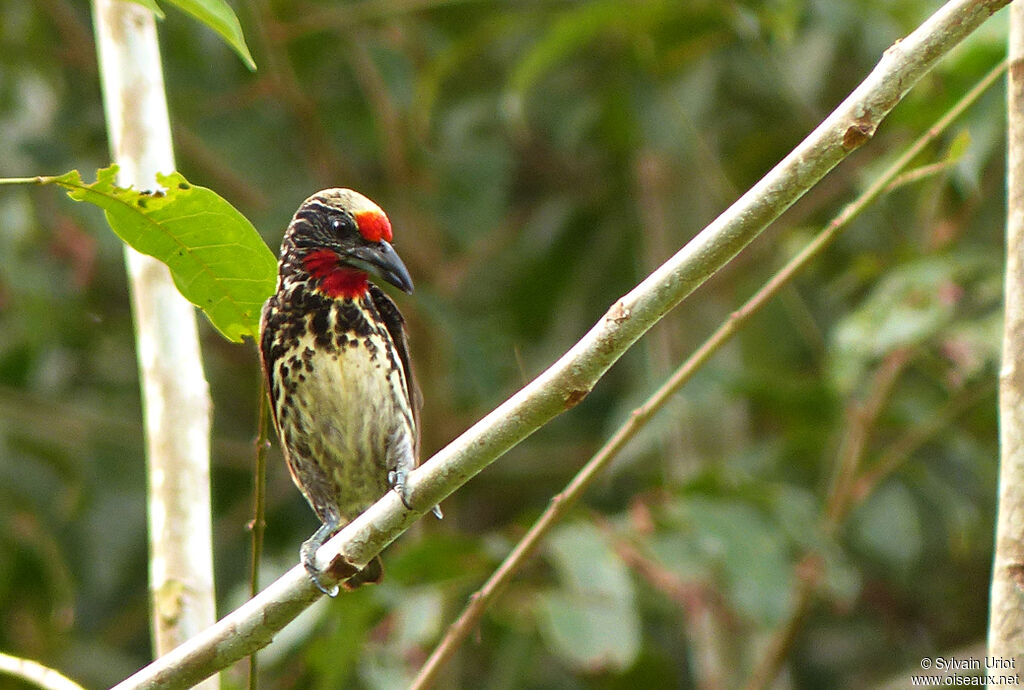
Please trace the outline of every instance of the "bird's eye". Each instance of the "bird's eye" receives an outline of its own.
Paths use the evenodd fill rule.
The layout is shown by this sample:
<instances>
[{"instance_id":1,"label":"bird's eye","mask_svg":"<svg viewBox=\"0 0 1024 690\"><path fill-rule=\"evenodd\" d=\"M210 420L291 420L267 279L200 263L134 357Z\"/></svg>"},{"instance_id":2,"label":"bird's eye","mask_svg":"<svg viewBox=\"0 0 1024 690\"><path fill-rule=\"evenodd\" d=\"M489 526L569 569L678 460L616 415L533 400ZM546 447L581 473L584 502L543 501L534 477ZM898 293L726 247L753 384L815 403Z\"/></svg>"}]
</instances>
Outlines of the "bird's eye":
<instances>
[{"instance_id":1,"label":"bird's eye","mask_svg":"<svg viewBox=\"0 0 1024 690\"><path fill-rule=\"evenodd\" d=\"M339 218L333 218L331 221L331 225L333 229L337 231L341 229L343 225L343 221Z\"/></svg>"}]
</instances>

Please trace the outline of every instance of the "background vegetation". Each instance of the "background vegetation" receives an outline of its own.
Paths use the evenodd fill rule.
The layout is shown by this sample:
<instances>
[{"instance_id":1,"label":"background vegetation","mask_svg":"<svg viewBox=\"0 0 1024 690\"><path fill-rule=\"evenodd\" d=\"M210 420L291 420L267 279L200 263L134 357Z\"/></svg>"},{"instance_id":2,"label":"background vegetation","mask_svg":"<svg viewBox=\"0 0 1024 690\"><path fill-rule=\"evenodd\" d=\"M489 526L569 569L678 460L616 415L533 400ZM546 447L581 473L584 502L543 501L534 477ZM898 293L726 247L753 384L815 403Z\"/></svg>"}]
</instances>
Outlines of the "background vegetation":
<instances>
[{"instance_id":1,"label":"background vegetation","mask_svg":"<svg viewBox=\"0 0 1024 690\"><path fill-rule=\"evenodd\" d=\"M160 27L179 169L193 182L215 189L248 215L274 249L297 204L317 188L352 185L377 200L392 218L398 248L417 282L416 295L401 298L424 397L424 454L429 455L510 394L579 338L613 301L685 242L784 155L865 76L886 47L934 10L936 2L650 2L637 9L612 1L289 3L266 0L238 6L259 71L252 74L214 34L172 8ZM819 261L704 368L629 450L484 620L478 640L461 651L445 682L466 687L733 687L744 680L786 629L784 686L861 687L916 670L922 657L953 653L984 639L994 518L997 441L995 406L1004 204L1003 91L993 88L920 162L928 173L895 189L859 219ZM0 650L43 662L90 686L111 685L148 661L143 443L122 246L95 209L71 203L53 189L0 190ZM397 687L411 676L464 602L565 482L673 368L848 200L1004 56L1005 17L996 17L921 82L867 145L644 339L578 408L541 430L444 504L445 515L388 549L386 584L314 606L260 656L265 687ZM0 0L0 177L94 170L109 162L87 3ZM214 506L219 608L226 611L246 596L258 367L254 346L233 346L203 322L203 347L214 400ZM316 521L291 484L275 447L270 463L265 575L290 568Z\"/></svg>"}]
</instances>

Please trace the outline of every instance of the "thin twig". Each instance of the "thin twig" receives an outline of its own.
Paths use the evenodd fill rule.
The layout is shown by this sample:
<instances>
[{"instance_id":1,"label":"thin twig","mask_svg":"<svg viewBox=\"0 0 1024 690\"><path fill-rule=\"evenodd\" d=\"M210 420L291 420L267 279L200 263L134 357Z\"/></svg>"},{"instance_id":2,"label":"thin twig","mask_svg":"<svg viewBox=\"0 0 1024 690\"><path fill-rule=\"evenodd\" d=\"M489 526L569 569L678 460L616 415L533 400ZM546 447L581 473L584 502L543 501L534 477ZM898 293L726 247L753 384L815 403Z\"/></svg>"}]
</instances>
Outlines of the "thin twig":
<instances>
[{"instance_id":1,"label":"thin twig","mask_svg":"<svg viewBox=\"0 0 1024 690\"><path fill-rule=\"evenodd\" d=\"M958 396L951 400L937 413L931 416L922 424L911 429L891 444L868 469L864 471L854 484L851 493L852 508L873 492L880 482L894 472L917 450L936 434L945 429L959 416L992 393L996 387L996 380L987 380L972 388L961 392Z\"/></svg>"},{"instance_id":2,"label":"thin twig","mask_svg":"<svg viewBox=\"0 0 1024 690\"><path fill-rule=\"evenodd\" d=\"M813 554L807 554L795 567L796 579L792 608L787 618L772 636L761 659L745 686L746 690L761 690L770 686L794 642L805 620L816 592L824 574L824 567L819 557Z\"/></svg>"},{"instance_id":3,"label":"thin twig","mask_svg":"<svg viewBox=\"0 0 1024 690\"><path fill-rule=\"evenodd\" d=\"M868 394L864 400L852 400L847 409L845 432L837 453L833 476L828 497L825 502L823 525L827 533L833 532L847 515L854 484L874 429L882 411L888 402L897 379L912 359L911 349L901 348L888 353L875 372L870 385Z\"/></svg>"},{"instance_id":4,"label":"thin twig","mask_svg":"<svg viewBox=\"0 0 1024 690\"><path fill-rule=\"evenodd\" d=\"M862 401L851 401L848 410L844 439L837 454L834 475L828 498L823 508L820 529L826 533L833 533L847 513L854 484L854 477L862 462L870 436L882 411L889 400L896 380L910 361L911 353L904 348L892 352L881 362L874 374L866 398ZM781 668L805 620L823 575L823 564L820 556L811 551L807 553L796 566L791 609L786 619L773 632L764 651L745 685L746 690L763 690L769 687Z\"/></svg>"},{"instance_id":5,"label":"thin twig","mask_svg":"<svg viewBox=\"0 0 1024 690\"><path fill-rule=\"evenodd\" d=\"M381 159L384 163L391 184L398 188L409 185L410 167L406 151L406 134L402 126L402 116L390 92L386 81L366 44L365 38L361 32L354 30L342 31L342 37L348 48L346 54L366 103L374 110L372 119L376 130Z\"/></svg>"},{"instance_id":6,"label":"thin twig","mask_svg":"<svg viewBox=\"0 0 1024 690\"><path fill-rule=\"evenodd\" d=\"M713 586L698 580L686 581L665 566L639 545L618 534L608 519L593 511L590 517L610 542L617 556L642 579L680 607L686 620L686 632L693 652L694 682L697 690L715 690L734 686L728 673L729 664L724 662L723 640L732 638L728 631L724 635L720 626L714 624L721 621L727 631L737 625L737 620L727 608L720 592Z\"/></svg>"},{"instance_id":7,"label":"thin twig","mask_svg":"<svg viewBox=\"0 0 1024 690\"><path fill-rule=\"evenodd\" d=\"M270 445L268 417L269 413L268 394L261 377L259 392L257 434L255 441L255 462L253 483L253 518L249 524L252 534L252 557L250 569L250 596L254 597L259 591L259 575L265 529L266 455ZM255 652L249 656L248 679L248 687L252 690L258 688L257 655Z\"/></svg>"},{"instance_id":8,"label":"thin twig","mask_svg":"<svg viewBox=\"0 0 1024 690\"><path fill-rule=\"evenodd\" d=\"M293 129L310 174L321 186L326 187L339 180L349 179L353 177L345 162L338 156L334 141L317 110L316 104L305 92L289 55L284 46L272 36L277 21L271 3L266 0L254 0L251 15L255 29L254 35L262 57L265 84L287 110L295 124Z\"/></svg>"},{"instance_id":9,"label":"thin twig","mask_svg":"<svg viewBox=\"0 0 1024 690\"><path fill-rule=\"evenodd\" d=\"M892 181L886 190L887 193L899 188L915 183L927 178L938 175L953 168L957 161L951 160L943 160L908 171Z\"/></svg>"},{"instance_id":10,"label":"thin twig","mask_svg":"<svg viewBox=\"0 0 1024 690\"><path fill-rule=\"evenodd\" d=\"M0 178L0 185L11 185L34 184L46 184L49 178L42 176L35 176L31 177Z\"/></svg>"},{"instance_id":11,"label":"thin twig","mask_svg":"<svg viewBox=\"0 0 1024 690\"><path fill-rule=\"evenodd\" d=\"M670 172L666 161L655 150L639 152L633 166L633 182L636 193L636 209L642 224L640 235L644 266L646 270L657 265L658 258L666 255L672 246L672 224L668 201ZM672 321L663 322L646 338L645 347L648 353L653 381L661 380L679 360L681 347L676 337L680 331L680 315L676 314ZM692 445L688 444L689 436L680 425L673 425L664 431L660 440L664 450L661 457L675 459L675 463L664 468L668 476L680 482L694 469L696 463Z\"/></svg>"}]
</instances>

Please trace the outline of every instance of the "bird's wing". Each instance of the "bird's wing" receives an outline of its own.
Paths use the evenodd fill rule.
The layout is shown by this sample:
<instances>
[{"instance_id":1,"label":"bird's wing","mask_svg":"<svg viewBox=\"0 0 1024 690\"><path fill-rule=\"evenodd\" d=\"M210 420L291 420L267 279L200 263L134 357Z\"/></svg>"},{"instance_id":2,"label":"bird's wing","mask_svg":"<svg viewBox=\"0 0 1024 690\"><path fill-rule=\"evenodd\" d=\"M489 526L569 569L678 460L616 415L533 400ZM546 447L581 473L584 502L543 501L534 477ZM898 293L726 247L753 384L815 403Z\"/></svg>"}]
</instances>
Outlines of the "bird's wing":
<instances>
[{"instance_id":1,"label":"bird's wing","mask_svg":"<svg viewBox=\"0 0 1024 690\"><path fill-rule=\"evenodd\" d=\"M394 302L379 288L371 283L369 287L369 294L374 305L381 317L396 348L399 358L404 370L408 396L412 410L415 429L414 451L417 465L419 461L420 429L419 419L422 397L413 374L410 359L404 319Z\"/></svg>"},{"instance_id":2,"label":"bird's wing","mask_svg":"<svg viewBox=\"0 0 1024 690\"><path fill-rule=\"evenodd\" d=\"M273 379L272 368L274 363L271 357L274 335L274 329L268 325L268 318L271 307L271 301L275 297L271 297L263 306L261 312L259 349L261 362L266 388L266 393L270 398L270 407L275 427L277 426L277 411L273 399Z\"/></svg>"}]
</instances>

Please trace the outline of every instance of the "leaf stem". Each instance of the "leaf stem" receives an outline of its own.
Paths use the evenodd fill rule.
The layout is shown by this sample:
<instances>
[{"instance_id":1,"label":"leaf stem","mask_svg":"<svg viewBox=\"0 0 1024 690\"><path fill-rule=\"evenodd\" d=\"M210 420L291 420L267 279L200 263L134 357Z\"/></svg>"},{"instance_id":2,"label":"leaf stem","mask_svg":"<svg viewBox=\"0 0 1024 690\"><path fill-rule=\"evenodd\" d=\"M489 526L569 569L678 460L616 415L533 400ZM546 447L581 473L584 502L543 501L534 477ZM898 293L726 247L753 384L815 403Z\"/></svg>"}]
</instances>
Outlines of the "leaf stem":
<instances>
[{"instance_id":1,"label":"leaf stem","mask_svg":"<svg viewBox=\"0 0 1024 690\"><path fill-rule=\"evenodd\" d=\"M0 185L48 184L53 182L54 177L36 176L32 177L0 178Z\"/></svg>"},{"instance_id":2,"label":"leaf stem","mask_svg":"<svg viewBox=\"0 0 1024 690\"><path fill-rule=\"evenodd\" d=\"M259 575L265 528L266 454L270 445L267 419L268 415L268 394L261 375L259 390L257 433L255 441L255 459L253 493L253 519L249 524L252 534L252 557L250 569L250 595L255 596L259 591ZM250 690L258 688L257 655L254 651L249 657L248 684Z\"/></svg>"}]
</instances>

